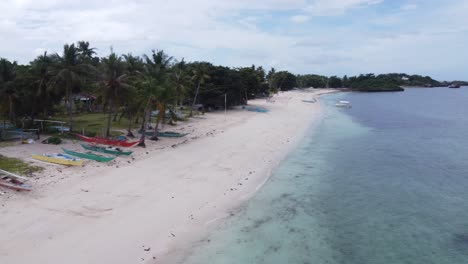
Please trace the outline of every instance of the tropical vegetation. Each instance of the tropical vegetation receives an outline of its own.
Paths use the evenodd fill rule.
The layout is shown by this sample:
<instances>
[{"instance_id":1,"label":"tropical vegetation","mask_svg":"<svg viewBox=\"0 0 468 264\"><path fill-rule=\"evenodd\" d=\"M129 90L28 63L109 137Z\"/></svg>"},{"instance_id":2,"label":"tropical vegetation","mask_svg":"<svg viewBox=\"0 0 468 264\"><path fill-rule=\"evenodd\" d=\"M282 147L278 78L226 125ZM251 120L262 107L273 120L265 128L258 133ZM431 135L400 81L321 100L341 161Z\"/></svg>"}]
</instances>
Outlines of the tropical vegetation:
<instances>
[{"instance_id":1,"label":"tropical vegetation","mask_svg":"<svg viewBox=\"0 0 468 264\"><path fill-rule=\"evenodd\" d=\"M86 125L88 132L101 134L107 137L112 135L112 127L127 130L127 136L134 136L132 130L136 128L141 132L143 144L147 134L156 141L160 124L173 123L184 117L193 115L194 111L208 111L245 104L250 99L269 96L273 93L299 88L347 88L360 91L391 91L402 90L402 86L424 86L428 87L446 85L451 83L437 81L427 76L400 74L366 74L350 77L326 76L313 74L297 75L287 71L278 71L273 68L268 70L256 65L234 68L215 65L209 62L200 61L190 62L169 55L163 50L153 50L148 55L118 54L111 49L110 54L104 57L97 56L96 50L87 40L65 45L60 54L50 54L45 52L24 66L0 57L0 108L1 120L7 120L14 125L34 126L37 119L52 119L65 121L70 131L80 131ZM155 127L150 126L151 117L155 122Z\"/></svg>"}]
</instances>

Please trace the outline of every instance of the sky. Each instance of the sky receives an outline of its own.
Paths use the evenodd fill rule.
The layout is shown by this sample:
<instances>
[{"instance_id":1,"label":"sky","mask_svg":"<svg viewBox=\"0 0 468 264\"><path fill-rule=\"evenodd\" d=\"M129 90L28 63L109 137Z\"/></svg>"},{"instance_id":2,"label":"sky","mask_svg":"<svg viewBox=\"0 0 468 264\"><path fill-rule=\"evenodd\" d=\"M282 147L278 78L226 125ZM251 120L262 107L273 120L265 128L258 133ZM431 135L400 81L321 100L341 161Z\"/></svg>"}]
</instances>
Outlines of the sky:
<instances>
[{"instance_id":1,"label":"sky","mask_svg":"<svg viewBox=\"0 0 468 264\"><path fill-rule=\"evenodd\" d=\"M183 57L187 61L208 61L214 64L235 67L256 65L279 70L287 70L297 74L352 75L363 73L381 73L402 72L432 76L439 80L468 80L468 0L228 0L110 0L104 1L86 0L0 0L0 57L26 64L45 51L61 53L64 44L85 40L97 49L99 57L108 55L111 47L118 53L149 54L153 50L163 50L180 61Z\"/></svg>"}]
</instances>

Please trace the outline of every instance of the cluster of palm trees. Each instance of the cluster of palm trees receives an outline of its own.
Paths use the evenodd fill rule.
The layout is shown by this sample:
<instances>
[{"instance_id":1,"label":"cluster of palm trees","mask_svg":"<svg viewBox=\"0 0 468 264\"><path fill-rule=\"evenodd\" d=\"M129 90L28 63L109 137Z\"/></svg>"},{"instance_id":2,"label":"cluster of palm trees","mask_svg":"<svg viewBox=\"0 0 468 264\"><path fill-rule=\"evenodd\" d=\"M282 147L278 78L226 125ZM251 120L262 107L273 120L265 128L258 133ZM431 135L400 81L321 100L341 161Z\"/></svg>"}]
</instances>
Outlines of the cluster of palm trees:
<instances>
[{"instance_id":1,"label":"cluster of palm trees","mask_svg":"<svg viewBox=\"0 0 468 264\"><path fill-rule=\"evenodd\" d=\"M162 50L153 50L150 55L136 56L131 54L119 55L112 50L108 56L102 58L96 57L96 49L90 47L89 42L80 41L75 44L64 45L62 54L49 54L45 52L27 65L19 65L6 59L0 59L0 112L7 113L11 122L16 123L16 115L32 117L46 116L59 105L63 105L68 116L68 126L73 132L73 116L74 94L83 92L97 96L107 115L106 137L110 135L112 115L120 111L128 117L129 123L128 132L130 136L132 124L136 119L142 118L142 143L145 139L146 129L153 110L157 110L156 123L152 139L157 139L158 125L164 121L167 111L174 113L174 108L181 105L187 105L191 109L199 102L212 102L221 96L229 95L229 105L241 104L258 95L268 93L270 81L266 80L264 71L262 67L231 68L213 65L206 62L197 62L187 63L184 59L176 60Z\"/></svg>"}]
</instances>

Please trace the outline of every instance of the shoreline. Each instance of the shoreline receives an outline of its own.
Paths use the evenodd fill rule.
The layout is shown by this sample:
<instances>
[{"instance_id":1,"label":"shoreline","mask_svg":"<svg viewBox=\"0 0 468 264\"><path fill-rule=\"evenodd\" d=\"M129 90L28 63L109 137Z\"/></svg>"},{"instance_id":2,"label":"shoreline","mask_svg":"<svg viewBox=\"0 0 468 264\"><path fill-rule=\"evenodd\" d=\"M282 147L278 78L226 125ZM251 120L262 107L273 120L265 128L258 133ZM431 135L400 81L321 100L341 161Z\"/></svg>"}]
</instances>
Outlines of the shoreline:
<instances>
[{"instance_id":1,"label":"shoreline","mask_svg":"<svg viewBox=\"0 0 468 264\"><path fill-rule=\"evenodd\" d=\"M273 170L302 139L309 128L317 123L321 116L320 103L310 104L300 101L333 91L325 90L284 92L274 97L276 103L268 103L263 99L249 101L249 105L261 106L269 109L269 113L259 113L242 110L229 111L226 117L223 113L205 114L207 118L181 125L185 129L195 126L188 140L161 140L136 153L137 160L128 159L107 165L87 165L83 168L64 169L50 178L64 178L50 181L38 179L40 188L29 195L13 195L12 199L5 200L0 196L2 218L0 222L0 262L11 263L27 263L31 262L60 263L66 258L71 263L169 263L170 258L194 243L207 232L210 226L224 218L255 194L268 180ZM50 173L62 169L54 166L44 173ZM28 254L22 253L23 249L28 249Z\"/></svg>"}]
</instances>

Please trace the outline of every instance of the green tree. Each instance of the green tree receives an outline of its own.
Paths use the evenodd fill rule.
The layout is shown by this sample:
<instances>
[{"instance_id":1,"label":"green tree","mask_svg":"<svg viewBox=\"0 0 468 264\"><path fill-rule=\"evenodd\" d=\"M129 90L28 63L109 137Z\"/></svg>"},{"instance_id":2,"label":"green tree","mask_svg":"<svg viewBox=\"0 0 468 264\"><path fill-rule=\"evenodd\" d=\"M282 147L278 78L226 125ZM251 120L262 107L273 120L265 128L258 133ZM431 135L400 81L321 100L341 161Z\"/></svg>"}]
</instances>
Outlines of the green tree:
<instances>
[{"instance_id":1,"label":"green tree","mask_svg":"<svg viewBox=\"0 0 468 264\"><path fill-rule=\"evenodd\" d=\"M40 55L31 63L34 81L34 86L36 89L35 94L39 100L40 107L42 108L43 116L46 117L47 115L47 111L51 106L51 98L50 83L53 77L52 69L54 61L54 56L50 56L45 52L41 55Z\"/></svg>"},{"instance_id":2,"label":"green tree","mask_svg":"<svg viewBox=\"0 0 468 264\"><path fill-rule=\"evenodd\" d=\"M200 63L199 64L198 63L193 71L192 79L197 85L194 97L192 104L192 107L190 112L190 116L192 116L192 112L197 102L197 99L200 91L200 87L211 77L207 74L207 70L204 64Z\"/></svg>"},{"instance_id":3,"label":"green tree","mask_svg":"<svg viewBox=\"0 0 468 264\"><path fill-rule=\"evenodd\" d=\"M16 61L12 63L6 59L0 57L0 94L2 99L6 99L6 104L4 101L4 105L8 105L8 110L10 122L14 124L16 123L15 106L15 102L17 98L17 92L14 86L14 82L16 78L16 71L17 65Z\"/></svg>"},{"instance_id":4,"label":"green tree","mask_svg":"<svg viewBox=\"0 0 468 264\"><path fill-rule=\"evenodd\" d=\"M343 86L342 80L336 76L331 76L328 80L328 87L331 88L342 88Z\"/></svg>"},{"instance_id":5,"label":"green tree","mask_svg":"<svg viewBox=\"0 0 468 264\"><path fill-rule=\"evenodd\" d=\"M108 108L108 116L106 133L106 137L110 137L111 115L114 110L116 103L121 97L119 97L124 89L130 89L128 83L128 78L126 66L125 62L123 61L121 57L111 50L111 54L107 57L103 58L101 64L101 68L105 97L107 102Z\"/></svg>"},{"instance_id":6,"label":"green tree","mask_svg":"<svg viewBox=\"0 0 468 264\"><path fill-rule=\"evenodd\" d=\"M276 73L273 77L273 87L274 87L279 90L284 91L290 90L297 86L297 81L296 76L291 73L287 71L281 71Z\"/></svg>"},{"instance_id":7,"label":"green tree","mask_svg":"<svg viewBox=\"0 0 468 264\"><path fill-rule=\"evenodd\" d=\"M72 121L73 115L73 96L72 96L74 88L79 88L82 82L81 80L82 76L88 76L92 73L94 73L94 67L86 63L83 63L80 59L80 53L74 44L65 44L64 47L62 56L58 56L58 73L54 76L53 80L52 85L55 89L64 89L65 95L65 100L68 116L68 124L70 131L73 131L73 125Z\"/></svg>"}]
</instances>

